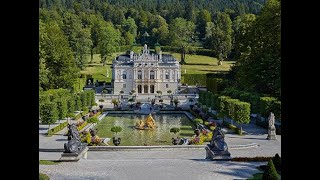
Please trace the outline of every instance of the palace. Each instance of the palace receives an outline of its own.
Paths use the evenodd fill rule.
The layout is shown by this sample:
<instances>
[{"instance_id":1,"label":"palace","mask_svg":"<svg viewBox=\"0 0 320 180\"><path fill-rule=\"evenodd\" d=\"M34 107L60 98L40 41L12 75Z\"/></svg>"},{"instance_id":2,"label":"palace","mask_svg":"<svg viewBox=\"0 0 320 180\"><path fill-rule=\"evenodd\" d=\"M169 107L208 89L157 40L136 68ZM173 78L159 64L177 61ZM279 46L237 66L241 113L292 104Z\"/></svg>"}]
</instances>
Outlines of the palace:
<instances>
[{"instance_id":1,"label":"palace","mask_svg":"<svg viewBox=\"0 0 320 180\"><path fill-rule=\"evenodd\" d=\"M149 49L145 43L142 53L137 54L130 50L130 54L124 54L119 56L114 59L112 67L112 78L113 94L119 94L122 90L124 94L128 94L131 90L135 90L136 94L142 94L151 95L156 94L157 91L161 91L163 95L166 95L168 90L172 90L172 93L176 92L178 88L178 84L181 78L180 67L179 63L172 55L168 54L162 54L162 50L157 54L150 53L150 47Z\"/></svg>"}]
</instances>

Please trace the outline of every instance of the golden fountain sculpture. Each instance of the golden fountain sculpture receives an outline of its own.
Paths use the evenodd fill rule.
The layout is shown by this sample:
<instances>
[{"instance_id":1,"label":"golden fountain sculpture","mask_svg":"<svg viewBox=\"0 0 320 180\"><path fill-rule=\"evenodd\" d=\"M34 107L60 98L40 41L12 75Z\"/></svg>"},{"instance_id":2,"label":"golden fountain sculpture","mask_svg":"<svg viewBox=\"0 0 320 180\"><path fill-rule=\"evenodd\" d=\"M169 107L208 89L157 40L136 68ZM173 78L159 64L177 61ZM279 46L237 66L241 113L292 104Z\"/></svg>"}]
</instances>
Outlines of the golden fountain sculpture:
<instances>
[{"instance_id":1,"label":"golden fountain sculpture","mask_svg":"<svg viewBox=\"0 0 320 180\"><path fill-rule=\"evenodd\" d=\"M150 129L154 129L156 127L155 122L155 121L151 115L152 114L149 114L145 121L145 122L142 120L137 121L136 124L135 128L138 129L143 130Z\"/></svg>"}]
</instances>

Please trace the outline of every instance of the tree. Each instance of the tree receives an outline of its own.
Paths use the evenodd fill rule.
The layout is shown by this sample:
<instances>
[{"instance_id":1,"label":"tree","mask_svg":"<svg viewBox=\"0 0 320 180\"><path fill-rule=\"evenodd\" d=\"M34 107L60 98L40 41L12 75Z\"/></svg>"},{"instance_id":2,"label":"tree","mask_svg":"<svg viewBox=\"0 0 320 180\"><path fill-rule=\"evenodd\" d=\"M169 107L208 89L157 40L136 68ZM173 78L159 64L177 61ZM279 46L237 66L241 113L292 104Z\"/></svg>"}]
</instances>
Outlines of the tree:
<instances>
[{"instance_id":1,"label":"tree","mask_svg":"<svg viewBox=\"0 0 320 180\"><path fill-rule=\"evenodd\" d=\"M232 26L234 33L234 45L235 55L234 59L236 59L236 60L240 58L240 52L243 52L243 49L248 47L245 46L247 40L246 36L250 33L251 29L251 27L255 21L256 20L256 16L253 14L243 14L241 15L236 17L234 21L233 22L233 28Z\"/></svg>"},{"instance_id":2,"label":"tree","mask_svg":"<svg viewBox=\"0 0 320 180\"><path fill-rule=\"evenodd\" d=\"M57 106L55 102L46 102L42 104L40 104L40 115L41 123L44 124L48 124L48 133L50 129L50 125L56 122L58 118L58 115Z\"/></svg>"},{"instance_id":3,"label":"tree","mask_svg":"<svg viewBox=\"0 0 320 180\"><path fill-rule=\"evenodd\" d=\"M216 23L210 22L207 23L206 32L206 38L208 42L209 46L215 53L218 57L218 65L221 65L223 60L228 56L231 51L232 45L232 32L233 34L232 27L232 22L228 14L218 12L217 17Z\"/></svg>"},{"instance_id":4,"label":"tree","mask_svg":"<svg viewBox=\"0 0 320 180\"><path fill-rule=\"evenodd\" d=\"M156 43L157 42L162 43L166 43L169 33L168 25L165 19L159 15L157 15L151 25L152 30L151 31L151 39L152 43Z\"/></svg>"},{"instance_id":5,"label":"tree","mask_svg":"<svg viewBox=\"0 0 320 180\"><path fill-rule=\"evenodd\" d=\"M111 128L111 131L116 133L117 136L117 133L122 131L122 127L118 126L115 126Z\"/></svg>"},{"instance_id":6,"label":"tree","mask_svg":"<svg viewBox=\"0 0 320 180\"><path fill-rule=\"evenodd\" d=\"M269 160L267 167L267 168L263 174L262 179L263 180L278 180L280 179L278 175L272 160Z\"/></svg>"},{"instance_id":7,"label":"tree","mask_svg":"<svg viewBox=\"0 0 320 180\"><path fill-rule=\"evenodd\" d=\"M173 46L178 47L181 55L181 59L180 64L185 64L185 57L186 53L190 50L191 47L190 46L194 43L195 39L194 35L195 27L194 23L190 21L186 21L185 19L181 18L177 18L173 20L169 27L170 33L169 31L169 36L171 44L171 46Z\"/></svg>"},{"instance_id":8,"label":"tree","mask_svg":"<svg viewBox=\"0 0 320 180\"><path fill-rule=\"evenodd\" d=\"M242 133L242 124L246 123L247 125L250 121L250 104L246 102L243 102L239 101L234 103L234 120L238 123L240 124L240 136Z\"/></svg>"},{"instance_id":9,"label":"tree","mask_svg":"<svg viewBox=\"0 0 320 180\"><path fill-rule=\"evenodd\" d=\"M199 34L198 35L199 40L202 41L204 40L206 34L206 30L207 22L211 22L212 21L211 19L211 15L209 11L205 9L201 10L198 14L196 24L196 29Z\"/></svg>"},{"instance_id":10,"label":"tree","mask_svg":"<svg viewBox=\"0 0 320 180\"><path fill-rule=\"evenodd\" d=\"M194 8L193 0L188 0L185 8L185 19L192 22L195 22L196 17L195 13Z\"/></svg>"},{"instance_id":11,"label":"tree","mask_svg":"<svg viewBox=\"0 0 320 180\"><path fill-rule=\"evenodd\" d=\"M239 87L249 91L255 91L264 94L269 94L273 96L280 97L281 95L281 13L280 0L268 0L261 11L261 15L256 18L256 20L248 31L242 48L240 58L236 63L235 67L232 70L235 74L236 81Z\"/></svg>"},{"instance_id":12,"label":"tree","mask_svg":"<svg viewBox=\"0 0 320 180\"><path fill-rule=\"evenodd\" d=\"M48 86L48 81L49 83L48 76L49 71L46 66L46 62L45 62L47 57L46 54L45 50L41 46L43 42L47 40L47 34L45 30L45 25L40 18L39 23L39 89L42 90L42 89L46 90L46 86Z\"/></svg>"},{"instance_id":13,"label":"tree","mask_svg":"<svg viewBox=\"0 0 320 180\"><path fill-rule=\"evenodd\" d=\"M79 70L76 66L75 61L73 57L71 49L66 38L56 22L50 22L42 26L42 30L46 33L46 38L40 38L40 44L46 58L45 65L49 72L48 77L49 82L48 82L46 87L47 89L60 88L67 88L71 87L76 79L79 75Z\"/></svg>"},{"instance_id":14,"label":"tree","mask_svg":"<svg viewBox=\"0 0 320 180\"><path fill-rule=\"evenodd\" d=\"M73 52L74 57L76 61L77 66L81 69L85 68L84 67L84 64L87 63L87 57L86 55L90 53L90 49L92 45L92 42L90 33L90 29L82 27L81 20L76 14L71 14L73 13L66 12L64 15L63 19L64 23L62 29L67 37L71 48Z\"/></svg>"},{"instance_id":15,"label":"tree","mask_svg":"<svg viewBox=\"0 0 320 180\"><path fill-rule=\"evenodd\" d=\"M112 24L109 23L105 23L105 25L101 26L100 27L98 35L98 47L103 65L105 65L105 64L107 57L107 56L111 55L111 53L115 52L117 47L118 47L120 39L120 32L113 27Z\"/></svg>"}]
</instances>

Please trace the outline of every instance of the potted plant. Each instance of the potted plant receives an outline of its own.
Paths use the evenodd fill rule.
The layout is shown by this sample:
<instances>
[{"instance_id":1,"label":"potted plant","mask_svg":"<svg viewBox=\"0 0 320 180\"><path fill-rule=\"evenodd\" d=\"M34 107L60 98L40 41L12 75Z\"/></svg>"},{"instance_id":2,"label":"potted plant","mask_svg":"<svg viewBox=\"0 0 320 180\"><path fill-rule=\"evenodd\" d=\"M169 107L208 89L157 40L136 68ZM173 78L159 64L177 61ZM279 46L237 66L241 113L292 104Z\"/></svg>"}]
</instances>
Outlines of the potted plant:
<instances>
[{"instance_id":1,"label":"potted plant","mask_svg":"<svg viewBox=\"0 0 320 180\"><path fill-rule=\"evenodd\" d=\"M117 146L120 144L121 140L121 138L120 137L116 137L118 132L121 132L122 130L123 129L119 126L115 126L111 128L111 131L115 133L116 134L113 138L113 143L116 147Z\"/></svg>"},{"instance_id":2,"label":"potted plant","mask_svg":"<svg viewBox=\"0 0 320 180\"><path fill-rule=\"evenodd\" d=\"M112 99L112 103L114 106L114 108L118 107L119 101L116 99Z\"/></svg>"},{"instance_id":3,"label":"potted plant","mask_svg":"<svg viewBox=\"0 0 320 180\"><path fill-rule=\"evenodd\" d=\"M180 140L181 139L177 137L173 137L175 138L172 138L172 144L176 145L179 144ZM180 128L174 127L170 129L170 132L174 133L176 136L176 133L180 132Z\"/></svg>"},{"instance_id":4,"label":"potted plant","mask_svg":"<svg viewBox=\"0 0 320 180\"><path fill-rule=\"evenodd\" d=\"M174 99L174 101L173 101L175 105L175 107L176 109L179 102L179 100L178 99Z\"/></svg>"}]
</instances>

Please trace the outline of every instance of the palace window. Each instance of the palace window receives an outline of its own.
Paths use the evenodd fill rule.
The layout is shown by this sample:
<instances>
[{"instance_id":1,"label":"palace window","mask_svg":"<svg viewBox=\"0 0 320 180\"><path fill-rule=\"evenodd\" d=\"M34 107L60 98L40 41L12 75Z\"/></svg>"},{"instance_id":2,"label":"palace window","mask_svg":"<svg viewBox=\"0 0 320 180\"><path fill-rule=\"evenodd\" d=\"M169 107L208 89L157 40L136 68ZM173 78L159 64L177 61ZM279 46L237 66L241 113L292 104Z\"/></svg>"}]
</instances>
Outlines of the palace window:
<instances>
[{"instance_id":1,"label":"palace window","mask_svg":"<svg viewBox=\"0 0 320 180\"><path fill-rule=\"evenodd\" d=\"M148 85L144 85L144 93L148 93Z\"/></svg>"},{"instance_id":2,"label":"palace window","mask_svg":"<svg viewBox=\"0 0 320 180\"><path fill-rule=\"evenodd\" d=\"M154 85L150 85L150 93L154 93Z\"/></svg>"},{"instance_id":3,"label":"palace window","mask_svg":"<svg viewBox=\"0 0 320 180\"><path fill-rule=\"evenodd\" d=\"M170 85L166 84L166 88L170 87L168 86Z\"/></svg>"},{"instance_id":4,"label":"palace window","mask_svg":"<svg viewBox=\"0 0 320 180\"><path fill-rule=\"evenodd\" d=\"M138 79L142 79L142 71L140 69L138 72Z\"/></svg>"},{"instance_id":5,"label":"palace window","mask_svg":"<svg viewBox=\"0 0 320 180\"><path fill-rule=\"evenodd\" d=\"M127 75L126 71L123 71L122 77L123 79L127 79Z\"/></svg>"},{"instance_id":6,"label":"palace window","mask_svg":"<svg viewBox=\"0 0 320 180\"><path fill-rule=\"evenodd\" d=\"M168 71L166 71L165 74L165 79L170 79L170 76Z\"/></svg>"},{"instance_id":7,"label":"palace window","mask_svg":"<svg viewBox=\"0 0 320 180\"><path fill-rule=\"evenodd\" d=\"M138 93L142 93L142 86L140 85L138 85Z\"/></svg>"},{"instance_id":8,"label":"palace window","mask_svg":"<svg viewBox=\"0 0 320 180\"><path fill-rule=\"evenodd\" d=\"M150 79L155 79L155 73L152 69L150 72Z\"/></svg>"}]
</instances>

